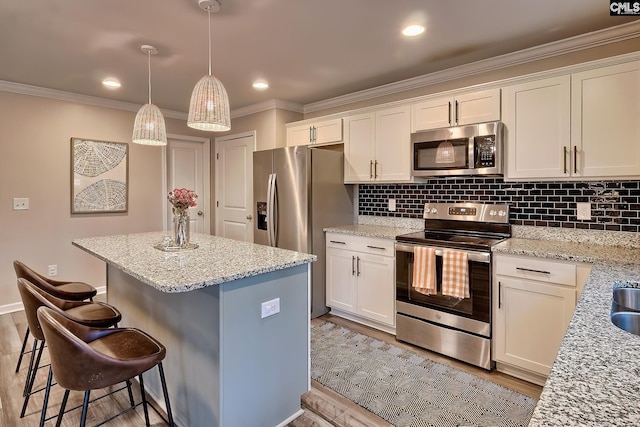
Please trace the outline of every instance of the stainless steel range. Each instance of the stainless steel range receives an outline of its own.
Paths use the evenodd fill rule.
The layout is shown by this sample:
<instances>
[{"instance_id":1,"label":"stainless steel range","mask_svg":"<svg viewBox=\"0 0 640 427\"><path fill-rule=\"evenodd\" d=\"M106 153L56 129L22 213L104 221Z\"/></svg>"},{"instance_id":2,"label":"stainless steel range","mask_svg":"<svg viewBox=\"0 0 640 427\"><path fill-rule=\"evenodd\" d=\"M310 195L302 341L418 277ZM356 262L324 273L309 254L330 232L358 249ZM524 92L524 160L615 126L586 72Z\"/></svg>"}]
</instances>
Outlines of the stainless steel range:
<instances>
[{"instance_id":1,"label":"stainless steel range","mask_svg":"<svg viewBox=\"0 0 640 427\"><path fill-rule=\"evenodd\" d=\"M491 358L491 310L492 278L491 247L511 235L508 205L469 203L429 203L424 208L425 231L397 236L396 241L396 338L489 370L493 369ZM446 295L442 291L443 251L452 249L466 254L468 265L469 298L462 298ZM435 290L428 295L413 287L414 251L419 245L435 249Z\"/></svg>"}]
</instances>

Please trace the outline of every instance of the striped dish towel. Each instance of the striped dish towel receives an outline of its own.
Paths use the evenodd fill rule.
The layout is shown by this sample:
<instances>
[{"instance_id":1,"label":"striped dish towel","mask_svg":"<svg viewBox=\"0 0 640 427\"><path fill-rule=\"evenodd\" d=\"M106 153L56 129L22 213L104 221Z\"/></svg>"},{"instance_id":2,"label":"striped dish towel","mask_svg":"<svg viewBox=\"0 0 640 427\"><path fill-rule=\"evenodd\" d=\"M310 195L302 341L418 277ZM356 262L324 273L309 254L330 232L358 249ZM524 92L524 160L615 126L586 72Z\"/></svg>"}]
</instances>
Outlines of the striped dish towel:
<instances>
[{"instance_id":1,"label":"striped dish towel","mask_svg":"<svg viewBox=\"0 0 640 427\"><path fill-rule=\"evenodd\" d=\"M470 298L469 287L468 260L467 253L453 250L443 250L442 285L442 294L459 298Z\"/></svg>"},{"instance_id":2,"label":"striped dish towel","mask_svg":"<svg viewBox=\"0 0 640 427\"><path fill-rule=\"evenodd\" d=\"M417 292L427 295L436 294L436 275L435 250L429 247L417 246L414 250L413 281L412 286Z\"/></svg>"}]
</instances>

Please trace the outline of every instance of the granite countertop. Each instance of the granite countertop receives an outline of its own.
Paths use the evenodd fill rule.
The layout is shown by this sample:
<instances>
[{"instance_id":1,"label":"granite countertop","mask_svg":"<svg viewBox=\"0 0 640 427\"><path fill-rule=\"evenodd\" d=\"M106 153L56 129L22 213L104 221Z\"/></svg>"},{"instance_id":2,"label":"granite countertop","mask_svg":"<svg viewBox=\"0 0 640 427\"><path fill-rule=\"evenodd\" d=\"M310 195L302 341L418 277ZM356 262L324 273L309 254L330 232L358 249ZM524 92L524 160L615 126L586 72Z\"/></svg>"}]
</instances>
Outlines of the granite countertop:
<instances>
[{"instance_id":1,"label":"granite countertop","mask_svg":"<svg viewBox=\"0 0 640 427\"><path fill-rule=\"evenodd\" d=\"M494 246L493 251L497 252L579 262L592 263L592 269L578 303L553 366L531 420L529 426L625 426L640 425L640 406L637 399L640 394L640 337L626 332L613 325L610 320L610 313L613 287L626 285L637 286L640 279L640 249L591 244L517 238L513 238Z\"/></svg>"},{"instance_id":2,"label":"granite countertop","mask_svg":"<svg viewBox=\"0 0 640 427\"><path fill-rule=\"evenodd\" d=\"M414 232L423 231L423 229L418 229L398 227L393 227L381 225L357 224L353 225L323 228L325 232L329 232L369 237L381 238L395 240L396 236Z\"/></svg>"},{"instance_id":3,"label":"granite countertop","mask_svg":"<svg viewBox=\"0 0 640 427\"><path fill-rule=\"evenodd\" d=\"M308 254L203 234L191 234L191 242L200 246L196 249L166 252L153 247L161 242L166 233L160 232L144 233L74 239L72 244L145 283L163 292L170 293L185 292L304 264L317 260L315 255Z\"/></svg>"}]
</instances>

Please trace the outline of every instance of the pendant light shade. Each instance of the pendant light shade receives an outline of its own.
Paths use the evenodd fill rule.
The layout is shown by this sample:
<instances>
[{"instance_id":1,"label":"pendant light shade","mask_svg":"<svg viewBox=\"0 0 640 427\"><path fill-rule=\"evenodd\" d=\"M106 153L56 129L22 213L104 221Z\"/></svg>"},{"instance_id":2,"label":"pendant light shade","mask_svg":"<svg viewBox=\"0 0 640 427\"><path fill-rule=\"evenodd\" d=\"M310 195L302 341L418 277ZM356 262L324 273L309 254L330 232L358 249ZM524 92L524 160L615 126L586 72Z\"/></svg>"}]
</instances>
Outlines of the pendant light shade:
<instances>
[{"instance_id":1,"label":"pendant light shade","mask_svg":"<svg viewBox=\"0 0 640 427\"><path fill-rule=\"evenodd\" d=\"M208 28L209 56L209 62L208 75L205 75L195 86L191 97L187 123L189 127L206 131L226 131L230 130L230 112L228 96L226 90L222 84L211 72L211 11L217 12L221 6L217 0L199 0L199 6L208 13L209 24Z\"/></svg>"},{"instance_id":2,"label":"pendant light shade","mask_svg":"<svg viewBox=\"0 0 640 427\"><path fill-rule=\"evenodd\" d=\"M150 61L151 55L157 53L157 49L152 46L146 45L142 45L141 50L148 55L148 66L149 74L148 84L149 102L141 107L137 114L135 119L132 140L134 143L146 145L166 145L167 143L165 120L159 108L151 103L151 72Z\"/></svg>"},{"instance_id":3,"label":"pendant light shade","mask_svg":"<svg viewBox=\"0 0 640 427\"><path fill-rule=\"evenodd\" d=\"M220 81L215 76L209 75L205 75L196 85L192 93L188 117L188 127L206 131L226 131L230 129L230 113L228 97L226 90Z\"/></svg>"}]
</instances>

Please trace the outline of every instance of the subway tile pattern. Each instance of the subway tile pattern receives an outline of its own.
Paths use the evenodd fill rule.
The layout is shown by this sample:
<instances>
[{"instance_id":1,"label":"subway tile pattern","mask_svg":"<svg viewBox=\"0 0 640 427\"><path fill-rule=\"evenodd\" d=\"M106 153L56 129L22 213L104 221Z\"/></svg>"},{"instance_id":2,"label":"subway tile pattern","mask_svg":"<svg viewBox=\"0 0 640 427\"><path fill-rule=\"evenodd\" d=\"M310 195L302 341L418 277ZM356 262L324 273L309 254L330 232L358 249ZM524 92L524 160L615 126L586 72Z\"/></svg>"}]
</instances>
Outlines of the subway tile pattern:
<instances>
[{"instance_id":1,"label":"subway tile pattern","mask_svg":"<svg viewBox=\"0 0 640 427\"><path fill-rule=\"evenodd\" d=\"M503 178L467 177L444 177L413 184L359 184L359 214L388 217L405 218L421 218L424 202L465 202L504 203L510 205L510 223L514 225L634 232L640 231L640 180L621 181L549 182L504 182ZM578 220L576 214L576 203L587 202L591 204L591 220ZM391 198L396 199L396 212L388 212L387 201Z\"/></svg>"}]
</instances>

